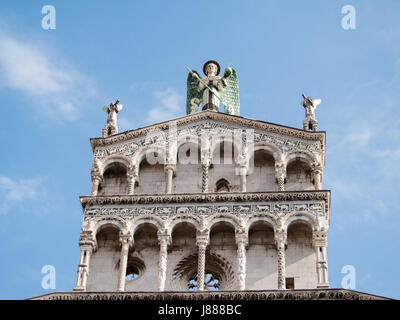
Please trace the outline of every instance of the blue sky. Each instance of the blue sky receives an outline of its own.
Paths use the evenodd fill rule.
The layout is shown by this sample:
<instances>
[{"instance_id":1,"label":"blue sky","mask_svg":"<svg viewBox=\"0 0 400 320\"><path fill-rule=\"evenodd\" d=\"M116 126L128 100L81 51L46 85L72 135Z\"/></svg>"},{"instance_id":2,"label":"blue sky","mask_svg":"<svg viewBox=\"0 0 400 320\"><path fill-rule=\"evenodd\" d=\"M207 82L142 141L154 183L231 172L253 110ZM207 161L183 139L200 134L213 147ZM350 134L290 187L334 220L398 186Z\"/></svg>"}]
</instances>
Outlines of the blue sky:
<instances>
[{"instance_id":1,"label":"blue sky","mask_svg":"<svg viewBox=\"0 0 400 320\"><path fill-rule=\"evenodd\" d=\"M79 196L91 194L90 172L92 155L89 138L100 136L106 117L101 108L118 97L124 106L119 118L120 130L127 130L185 114L186 66L200 71L205 60L216 59L224 68L229 61L239 74L242 116L300 128L305 113L300 104L302 93L324 100L316 112L320 130L327 131L327 151L322 188L332 190L328 261L331 287L341 287L343 265L353 265L356 270L356 290L392 297L400 298L398 275L400 259L400 213L397 206L400 186L400 89L400 1L394 1L195 1L54 1L1 1L0 6L0 88L2 119L0 130L0 211L1 299L21 299L49 292L41 287L43 265L55 265L57 291L71 291L75 283L79 252L78 241L82 218ZM42 7L48 3L56 7L56 30L41 29ZM344 30L341 25L343 5L353 5L356 10L356 30Z\"/></svg>"}]
</instances>

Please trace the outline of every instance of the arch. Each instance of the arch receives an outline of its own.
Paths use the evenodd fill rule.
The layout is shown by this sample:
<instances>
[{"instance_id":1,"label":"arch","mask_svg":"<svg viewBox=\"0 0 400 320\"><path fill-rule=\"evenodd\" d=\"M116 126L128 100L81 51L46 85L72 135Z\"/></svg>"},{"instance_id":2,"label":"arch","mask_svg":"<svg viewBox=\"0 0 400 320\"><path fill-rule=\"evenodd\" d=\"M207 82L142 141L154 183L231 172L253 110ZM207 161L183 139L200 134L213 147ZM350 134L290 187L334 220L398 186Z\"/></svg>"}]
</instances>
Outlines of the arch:
<instances>
[{"instance_id":1,"label":"arch","mask_svg":"<svg viewBox=\"0 0 400 320\"><path fill-rule=\"evenodd\" d=\"M271 216L267 215L263 215L255 214L254 215L250 215L246 220L245 229L247 234L248 234L251 227L254 223L261 221L266 223L274 230L276 230L277 225L275 219Z\"/></svg>"},{"instance_id":2,"label":"arch","mask_svg":"<svg viewBox=\"0 0 400 320\"><path fill-rule=\"evenodd\" d=\"M314 162L319 163L319 162L313 154L307 151L302 151L296 150L298 151L292 151L285 155L284 161L285 165L285 168L287 168L289 164L297 159L298 159L302 160L308 164L311 169Z\"/></svg>"},{"instance_id":3,"label":"arch","mask_svg":"<svg viewBox=\"0 0 400 320\"><path fill-rule=\"evenodd\" d=\"M111 225L115 227L122 233L126 233L128 230L126 222L123 219L116 217L111 218L107 217L97 219L93 227L93 233L95 237L96 237L99 232L105 227L109 225Z\"/></svg>"},{"instance_id":4,"label":"arch","mask_svg":"<svg viewBox=\"0 0 400 320\"><path fill-rule=\"evenodd\" d=\"M120 163L126 167L127 173L132 166L132 163L130 159L128 157L121 155L111 155L103 160L100 166L100 172L102 176L107 168L109 166L112 164L117 162Z\"/></svg>"},{"instance_id":5,"label":"arch","mask_svg":"<svg viewBox=\"0 0 400 320\"><path fill-rule=\"evenodd\" d=\"M238 217L234 216L233 214L225 213L221 213L219 214L213 215L207 218L206 221L207 228L210 232L212 228L216 223L221 222L226 222L231 225L232 225L235 231L237 227L241 225L241 222Z\"/></svg>"},{"instance_id":6,"label":"arch","mask_svg":"<svg viewBox=\"0 0 400 320\"><path fill-rule=\"evenodd\" d=\"M157 229L157 231L159 231L163 230L163 221L161 218L157 217L156 217L141 216L134 219L133 220L131 228L132 232L132 236L134 236L139 226L146 223L154 225Z\"/></svg>"},{"instance_id":7,"label":"arch","mask_svg":"<svg viewBox=\"0 0 400 320\"><path fill-rule=\"evenodd\" d=\"M200 228L200 220L198 217L185 215L183 214L179 214L170 218L167 223L167 230L169 235L172 235L173 230L175 226L182 222L185 222L193 225L196 231L201 229Z\"/></svg>"},{"instance_id":8,"label":"arch","mask_svg":"<svg viewBox=\"0 0 400 320\"><path fill-rule=\"evenodd\" d=\"M253 150L253 154L251 155L249 155L249 151L247 147L246 151L248 155L248 162L257 150L265 150L271 153L276 163L282 160L283 155L282 154L281 150L275 145L268 143L264 142L260 142L255 144Z\"/></svg>"},{"instance_id":9,"label":"arch","mask_svg":"<svg viewBox=\"0 0 400 320\"><path fill-rule=\"evenodd\" d=\"M164 160L166 160L167 151L166 146L154 145L149 145L138 150L133 157L132 162L135 167L139 171L136 173L139 173L140 165L143 160L148 152L158 152L164 155Z\"/></svg>"},{"instance_id":10,"label":"arch","mask_svg":"<svg viewBox=\"0 0 400 320\"><path fill-rule=\"evenodd\" d=\"M286 231L287 231L291 224L295 222L299 222L300 221L305 223L310 227L312 231L316 230L318 223L315 217L311 214L304 212L295 212L289 215L288 215L284 222L284 227Z\"/></svg>"}]
</instances>

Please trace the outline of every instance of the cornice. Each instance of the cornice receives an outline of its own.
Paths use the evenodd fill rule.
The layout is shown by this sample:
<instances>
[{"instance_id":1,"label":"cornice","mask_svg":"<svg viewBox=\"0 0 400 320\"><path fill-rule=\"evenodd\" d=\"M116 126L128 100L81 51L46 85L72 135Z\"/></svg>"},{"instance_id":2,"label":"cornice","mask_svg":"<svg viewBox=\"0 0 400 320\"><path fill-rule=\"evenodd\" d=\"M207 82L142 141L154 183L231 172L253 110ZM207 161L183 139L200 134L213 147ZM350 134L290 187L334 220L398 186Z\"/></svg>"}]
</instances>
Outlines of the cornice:
<instances>
[{"instance_id":1,"label":"cornice","mask_svg":"<svg viewBox=\"0 0 400 320\"><path fill-rule=\"evenodd\" d=\"M290 127L253 119L211 111L203 111L197 113L184 116L159 123L127 131L105 138L90 138L92 148L93 152L97 146L105 146L130 140L139 137L144 136L153 131L165 130L168 129L168 123L175 121L178 127L181 126L204 120L213 120L234 125L244 126L243 127L262 130L267 132L279 134L307 140L320 141L322 150L325 150L325 141L326 133L322 131L315 132L305 131L301 129Z\"/></svg>"},{"instance_id":2,"label":"cornice","mask_svg":"<svg viewBox=\"0 0 400 320\"><path fill-rule=\"evenodd\" d=\"M181 292L172 291L158 292L57 292L31 298L28 300L391 300L390 298L344 289L305 289L301 290L263 290L229 291Z\"/></svg>"}]
</instances>

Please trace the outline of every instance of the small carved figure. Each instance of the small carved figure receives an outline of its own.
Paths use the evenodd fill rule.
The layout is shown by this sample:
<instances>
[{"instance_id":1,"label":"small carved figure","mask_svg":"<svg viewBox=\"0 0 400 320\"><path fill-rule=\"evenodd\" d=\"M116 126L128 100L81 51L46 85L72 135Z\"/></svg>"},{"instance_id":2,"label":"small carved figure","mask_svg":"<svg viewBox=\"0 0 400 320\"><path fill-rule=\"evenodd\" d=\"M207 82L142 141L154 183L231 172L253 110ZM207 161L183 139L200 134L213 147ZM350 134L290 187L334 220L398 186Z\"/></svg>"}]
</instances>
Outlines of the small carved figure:
<instances>
[{"instance_id":1,"label":"small carved figure","mask_svg":"<svg viewBox=\"0 0 400 320\"><path fill-rule=\"evenodd\" d=\"M118 133L117 120L117 115L119 111L123 109L123 106L119 104L119 100L118 99L114 102L115 103L111 102L108 107L104 106L103 111L107 112L108 116L107 117L107 122L104 128L103 129L103 137L105 137Z\"/></svg>"},{"instance_id":2,"label":"small carved figure","mask_svg":"<svg viewBox=\"0 0 400 320\"><path fill-rule=\"evenodd\" d=\"M317 99L313 100L311 97L307 97L303 92L302 96L304 100L303 100L302 104L305 109L305 114L306 118L303 122L303 128L304 130L317 131L318 127L318 123L316 119L315 118L315 111L316 107L323 101L321 99Z\"/></svg>"}]
</instances>

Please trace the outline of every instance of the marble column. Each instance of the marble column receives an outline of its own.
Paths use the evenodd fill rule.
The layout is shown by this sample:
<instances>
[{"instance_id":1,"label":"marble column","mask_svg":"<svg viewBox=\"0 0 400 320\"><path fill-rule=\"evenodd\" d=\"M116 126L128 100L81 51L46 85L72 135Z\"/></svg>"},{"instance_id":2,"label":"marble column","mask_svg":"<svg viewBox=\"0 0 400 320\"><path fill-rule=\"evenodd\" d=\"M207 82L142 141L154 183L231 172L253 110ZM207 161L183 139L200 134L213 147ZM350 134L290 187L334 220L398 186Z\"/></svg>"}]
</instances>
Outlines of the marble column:
<instances>
[{"instance_id":1,"label":"marble column","mask_svg":"<svg viewBox=\"0 0 400 320\"><path fill-rule=\"evenodd\" d=\"M168 255L167 251L168 245L170 242L170 235L165 232L162 232L158 233L158 238L160 249L159 253L158 272L158 291L164 291L165 287L166 276L167 264L167 255Z\"/></svg>"},{"instance_id":2,"label":"marble column","mask_svg":"<svg viewBox=\"0 0 400 320\"><path fill-rule=\"evenodd\" d=\"M127 268L127 264L128 258L129 248L132 243L132 236L129 234L121 234L120 237L121 248L120 259L119 277L118 280L118 291L125 291L126 272Z\"/></svg>"},{"instance_id":3,"label":"marble column","mask_svg":"<svg viewBox=\"0 0 400 320\"><path fill-rule=\"evenodd\" d=\"M285 290L286 288L286 270L285 253L285 249L287 241L287 235L286 231L280 230L279 231L275 231L275 242L277 251L278 263L278 289L281 290Z\"/></svg>"},{"instance_id":4,"label":"marble column","mask_svg":"<svg viewBox=\"0 0 400 320\"><path fill-rule=\"evenodd\" d=\"M166 180L166 192L167 194L171 194L172 192L172 181L175 168L173 165L167 165L165 166Z\"/></svg>"},{"instance_id":5,"label":"marble column","mask_svg":"<svg viewBox=\"0 0 400 320\"><path fill-rule=\"evenodd\" d=\"M245 290L246 268L246 246L248 242L248 238L247 233L243 232L238 233L238 231L235 236L236 240L237 248L238 270L238 278L237 289L240 290Z\"/></svg>"},{"instance_id":6,"label":"marble column","mask_svg":"<svg viewBox=\"0 0 400 320\"><path fill-rule=\"evenodd\" d=\"M240 180L240 184L241 192L246 192L247 188L247 173L248 169L247 166L242 166L239 168Z\"/></svg>"},{"instance_id":7,"label":"marble column","mask_svg":"<svg viewBox=\"0 0 400 320\"><path fill-rule=\"evenodd\" d=\"M275 165L275 178L278 185L278 191L285 191L286 170L285 164L282 162L277 162Z\"/></svg>"},{"instance_id":8,"label":"marble column","mask_svg":"<svg viewBox=\"0 0 400 320\"><path fill-rule=\"evenodd\" d=\"M203 193L207 193L209 188L209 184L208 186L209 180L209 173L210 161L206 161L202 163L202 191Z\"/></svg>"},{"instance_id":9,"label":"marble column","mask_svg":"<svg viewBox=\"0 0 400 320\"><path fill-rule=\"evenodd\" d=\"M97 175L93 176L92 177L92 186L91 195L93 196L97 196L100 182L102 181L102 177Z\"/></svg>"},{"instance_id":10,"label":"marble column","mask_svg":"<svg viewBox=\"0 0 400 320\"><path fill-rule=\"evenodd\" d=\"M136 179L137 181L137 177L136 175L132 173L128 173L127 175L128 185L128 195L132 195L134 194Z\"/></svg>"},{"instance_id":11,"label":"marble column","mask_svg":"<svg viewBox=\"0 0 400 320\"><path fill-rule=\"evenodd\" d=\"M317 283L317 288L329 288L328 270L327 259L327 233L324 229L319 231L314 231L313 236L313 245L315 250L316 256L316 261Z\"/></svg>"},{"instance_id":12,"label":"marble column","mask_svg":"<svg viewBox=\"0 0 400 320\"><path fill-rule=\"evenodd\" d=\"M318 169L314 169L312 173L313 175L313 179L315 190L321 190L322 188L322 170Z\"/></svg>"},{"instance_id":13,"label":"marble column","mask_svg":"<svg viewBox=\"0 0 400 320\"><path fill-rule=\"evenodd\" d=\"M198 234L196 239L196 243L198 247L198 266L197 279L198 291L204 291L205 273L205 264L206 250L208 243L208 233L200 233L202 234Z\"/></svg>"},{"instance_id":14,"label":"marble column","mask_svg":"<svg viewBox=\"0 0 400 320\"><path fill-rule=\"evenodd\" d=\"M87 280L89 272L89 268L91 255L93 251L93 246L91 245L86 245L86 244L80 246L81 252L80 261L78 267L78 272L76 285L74 289L74 291L86 291Z\"/></svg>"}]
</instances>

